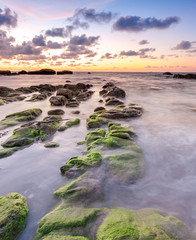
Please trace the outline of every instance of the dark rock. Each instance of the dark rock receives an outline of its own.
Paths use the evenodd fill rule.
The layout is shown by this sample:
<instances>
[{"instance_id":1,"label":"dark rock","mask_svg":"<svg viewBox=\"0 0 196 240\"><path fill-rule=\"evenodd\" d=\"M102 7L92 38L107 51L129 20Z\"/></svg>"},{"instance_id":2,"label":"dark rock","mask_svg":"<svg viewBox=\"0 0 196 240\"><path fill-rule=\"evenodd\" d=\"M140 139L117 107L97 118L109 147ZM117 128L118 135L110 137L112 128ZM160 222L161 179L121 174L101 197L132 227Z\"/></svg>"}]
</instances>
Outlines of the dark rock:
<instances>
[{"instance_id":1,"label":"dark rock","mask_svg":"<svg viewBox=\"0 0 196 240\"><path fill-rule=\"evenodd\" d=\"M0 75L11 75L11 71L7 70L0 70Z\"/></svg>"},{"instance_id":2,"label":"dark rock","mask_svg":"<svg viewBox=\"0 0 196 240\"><path fill-rule=\"evenodd\" d=\"M78 107L79 105L79 101L75 99L71 99L70 101L69 99L65 106L68 107Z\"/></svg>"},{"instance_id":3,"label":"dark rock","mask_svg":"<svg viewBox=\"0 0 196 240\"><path fill-rule=\"evenodd\" d=\"M163 75L174 75L172 73L168 72L164 72Z\"/></svg>"},{"instance_id":4,"label":"dark rock","mask_svg":"<svg viewBox=\"0 0 196 240\"><path fill-rule=\"evenodd\" d=\"M103 89L108 88L114 87L115 85L111 82L106 83L103 87Z\"/></svg>"},{"instance_id":5,"label":"dark rock","mask_svg":"<svg viewBox=\"0 0 196 240\"><path fill-rule=\"evenodd\" d=\"M82 92L77 95L77 100L81 101L85 101L89 99L88 98L95 92L93 91L85 91L87 92Z\"/></svg>"},{"instance_id":6,"label":"dark rock","mask_svg":"<svg viewBox=\"0 0 196 240\"><path fill-rule=\"evenodd\" d=\"M116 87L114 88L104 95L104 97L111 96L119 98L125 98L126 94L124 90L120 88Z\"/></svg>"},{"instance_id":7,"label":"dark rock","mask_svg":"<svg viewBox=\"0 0 196 240\"><path fill-rule=\"evenodd\" d=\"M75 114L80 114L80 111L73 111L70 113Z\"/></svg>"},{"instance_id":8,"label":"dark rock","mask_svg":"<svg viewBox=\"0 0 196 240\"><path fill-rule=\"evenodd\" d=\"M184 74L186 75L180 74L176 74L172 77L174 78L187 79L196 79L196 74Z\"/></svg>"},{"instance_id":9,"label":"dark rock","mask_svg":"<svg viewBox=\"0 0 196 240\"><path fill-rule=\"evenodd\" d=\"M106 110L104 107L98 107L94 109L94 112Z\"/></svg>"},{"instance_id":10,"label":"dark rock","mask_svg":"<svg viewBox=\"0 0 196 240\"><path fill-rule=\"evenodd\" d=\"M106 104L104 105L108 106L117 105L115 106L119 105L121 105L125 104L121 101L115 98L109 98L105 100L106 102Z\"/></svg>"},{"instance_id":11,"label":"dark rock","mask_svg":"<svg viewBox=\"0 0 196 240\"><path fill-rule=\"evenodd\" d=\"M56 74L56 71L55 71L51 69L40 69L42 70L34 71L29 71L28 74L33 75L52 75Z\"/></svg>"},{"instance_id":12,"label":"dark rock","mask_svg":"<svg viewBox=\"0 0 196 240\"><path fill-rule=\"evenodd\" d=\"M16 91L19 91L25 94L33 93L35 91L30 87L19 87L21 88L17 88Z\"/></svg>"},{"instance_id":13,"label":"dark rock","mask_svg":"<svg viewBox=\"0 0 196 240\"><path fill-rule=\"evenodd\" d=\"M63 115L65 113L64 110L60 109L56 109L48 111L48 115Z\"/></svg>"},{"instance_id":14,"label":"dark rock","mask_svg":"<svg viewBox=\"0 0 196 240\"><path fill-rule=\"evenodd\" d=\"M62 106L66 104L67 103L67 99L63 96L52 96L49 100L51 104L51 105L56 106Z\"/></svg>"},{"instance_id":15,"label":"dark rock","mask_svg":"<svg viewBox=\"0 0 196 240\"><path fill-rule=\"evenodd\" d=\"M0 86L0 96L2 97L6 97L10 95L11 94L17 93L16 92L14 89L6 87Z\"/></svg>"},{"instance_id":16,"label":"dark rock","mask_svg":"<svg viewBox=\"0 0 196 240\"><path fill-rule=\"evenodd\" d=\"M70 83L71 81L70 80L66 80L66 82Z\"/></svg>"},{"instance_id":17,"label":"dark rock","mask_svg":"<svg viewBox=\"0 0 196 240\"><path fill-rule=\"evenodd\" d=\"M98 101L101 103L104 101L101 99Z\"/></svg>"},{"instance_id":18,"label":"dark rock","mask_svg":"<svg viewBox=\"0 0 196 240\"><path fill-rule=\"evenodd\" d=\"M68 70L64 70L62 71L57 71L57 75L71 74L73 74L73 72Z\"/></svg>"},{"instance_id":19,"label":"dark rock","mask_svg":"<svg viewBox=\"0 0 196 240\"><path fill-rule=\"evenodd\" d=\"M104 89L100 91L99 94L102 95L106 94L107 92L108 91Z\"/></svg>"},{"instance_id":20,"label":"dark rock","mask_svg":"<svg viewBox=\"0 0 196 240\"><path fill-rule=\"evenodd\" d=\"M56 95L58 96L59 95L66 97L68 99L72 99L73 97L73 91L68 89L63 88L59 88L57 91Z\"/></svg>"},{"instance_id":21,"label":"dark rock","mask_svg":"<svg viewBox=\"0 0 196 240\"><path fill-rule=\"evenodd\" d=\"M49 96L45 93L41 94L33 94L31 98L32 99L26 100L29 102L36 102L42 100L44 100Z\"/></svg>"},{"instance_id":22,"label":"dark rock","mask_svg":"<svg viewBox=\"0 0 196 240\"><path fill-rule=\"evenodd\" d=\"M21 75L28 74L27 71L23 70L21 71L19 71L18 74L20 75L23 74Z\"/></svg>"}]
</instances>

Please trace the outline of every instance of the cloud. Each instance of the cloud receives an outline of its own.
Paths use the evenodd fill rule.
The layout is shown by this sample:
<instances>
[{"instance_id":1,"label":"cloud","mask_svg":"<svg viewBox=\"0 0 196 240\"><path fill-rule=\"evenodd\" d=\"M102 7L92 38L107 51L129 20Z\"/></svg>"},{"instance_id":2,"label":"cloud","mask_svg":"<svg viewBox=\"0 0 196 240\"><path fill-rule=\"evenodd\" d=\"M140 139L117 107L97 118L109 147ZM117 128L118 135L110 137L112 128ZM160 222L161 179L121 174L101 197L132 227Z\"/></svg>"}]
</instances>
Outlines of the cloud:
<instances>
[{"instance_id":1,"label":"cloud","mask_svg":"<svg viewBox=\"0 0 196 240\"><path fill-rule=\"evenodd\" d=\"M96 10L94 9L90 9L82 8L84 9L80 9L76 10L76 12L74 16L74 18L83 17L86 21L92 23L90 22L100 23L98 24L103 23L109 23L116 15L109 11L110 12L103 12L105 11L100 12L96 12Z\"/></svg>"},{"instance_id":2,"label":"cloud","mask_svg":"<svg viewBox=\"0 0 196 240\"><path fill-rule=\"evenodd\" d=\"M45 34L46 36L55 37L65 37L65 29L63 28L54 28L46 30Z\"/></svg>"},{"instance_id":3,"label":"cloud","mask_svg":"<svg viewBox=\"0 0 196 240\"><path fill-rule=\"evenodd\" d=\"M130 50L128 51L121 51L119 55L122 56L127 56L125 57L134 56L139 56L141 58L146 58L155 59L155 57L148 55L146 55L146 53L151 52L153 52L157 50L154 48L144 48L142 49L141 49L137 51Z\"/></svg>"},{"instance_id":4,"label":"cloud","mask_svg":"<svg viewBox=\"0 0 196 240\"><path fill-rule=\"evenodd\" d=\"M192 42L188 41L184 41L180 42L179 44L176 44L178 45L171 49L174 50L187 50L191 48L192 46Z\"/></svg>"},{"instance_id":5,"label":"cloud","mask_svg":"<svg viewBox=\"0 0 196 240\"><path fill-rule=\"evenodd\" d=\"M46 46L45 39L43 35L39 35L38 37L37 35L32 39L32 44L33 42L34 46Z\"/></svg>"},{"instance_id":6,"label":"cloud","mask_svg":"<svg viewBox=\"0 0 196 240\"><path fill-rule=\"evenodd\" d=\"M10 59L8 58L12 58L18 55L40 55L42 51L42 48L38 48L34 46L33 45L31 41L25 42L24 42L20 45L13 45L14 42L15 44L15 38L7 36L7 32L2 30L0 30L0 57Z\"/></svg>"},{"instance_id":7,"label":"cloud","mask_svg":"<svg viewBox=\"0 0 196 240\"><path fill-rule=\"evenodd\" d=\"M64 43L60 43L51 41L48 41L46 46L51 49L60 49L64 47L66 45L64 41Z\"/></svg>"},{"instance_id":8,"label":"cloud","mask_svg":"<svg viewBox=\"0 0 196 240\"><path fill-rule=\"evenodd\" d=\"M0 26L13 27L13 28L17 26L18 17L16 13L15 12L11 13L13 12L8 8L5 8L3 11L0 7Z\"/></svg>"},{"instance_id":9,"label":"cloud","mask_svg":"<svg viewBox=\"0 0 196 240\"><path fill-rule=\"evenodd\" d=\"M60 55L60 58L67 59L79 59L80 54L81 55L85 55L85 57L93 57L97 55L97 53L92 51L93 50L88 49L86 46L80 45L74 45L70 44L66 50L65 52Z\"/></svg>"},{"instance_id":10,"label":"cloud","mask_svg":"<svg viewBox=\"0 0 196 240\"><path fill-rule=\"evenodd\" d=\"M80 36L75 36L70 39L70 44L75 45L79 45L92 46L96 44L97 44L97 42L100 37L101 36L92 36L88 37L84 34Z\"/></svg>"},{"instance_id":11,"label":"cloud","mask_svg":"<svg viewBox=\"0 0 196 240\"><path fill-rule=\"evenodd\" d=\"M106 53L100 57L102 58L100 59L113 59L117 57L119 55L115 54L114 55L111 53Z\"/></svg>"},{"instance_id":12,"label":"cloud","mask_svg":"<svg viewBox=\"0 0 196 240\"><path fill-rule=\"evenodd\" d=\"M121 17L115 22L113 26L114 30L120 31L137 32L144 31L150 29L165 29L169 27L171 25L180 21L180 18L175 16L173 17L167 17L163 20L149 17L150 18L142 18L138 16L128 16L124 17Z\"/></svg>"},{"instance_id":13,"label":"cloud","mask_svg":"<svg viewBox=\"0 0 196 240\"><path fill-rule=\"evenodd\" d=\"M148 40L141 40L139 43L139 45L144 45L149 44Z\"/></svg>"}]
</instances>

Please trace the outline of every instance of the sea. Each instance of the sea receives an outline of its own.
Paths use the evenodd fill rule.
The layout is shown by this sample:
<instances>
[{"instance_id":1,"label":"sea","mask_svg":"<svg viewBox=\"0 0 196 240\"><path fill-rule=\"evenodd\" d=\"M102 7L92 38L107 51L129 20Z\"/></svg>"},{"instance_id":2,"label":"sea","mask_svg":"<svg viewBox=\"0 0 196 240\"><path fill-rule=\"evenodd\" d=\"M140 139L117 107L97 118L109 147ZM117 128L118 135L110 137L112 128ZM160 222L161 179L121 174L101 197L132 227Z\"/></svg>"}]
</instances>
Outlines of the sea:
<instances>
[{"instance_id":1,"label":"sea","mask_svg":"<svg viewBox=\"0 0 196 240\"><path fill-rule=\"evenodd\" d=\"M72 75L52 75L48 76L40 75L30 75L0 76L0 86L15 88L49 83L55 85L64 84L68 81L74 84L79 82L92 84L95 92L89 100L83 102L76 108L70 108L50 106L49 99L37 102L15 102L0 106L0 120L12 113L33 108L40 108L44 111L36 120L42 120L50 109L60 108L65 111L63 118L68 119L80 118L80 125L70 128L63 132L58 132L50 139L60 144L60 148L50 149L44 148L44 143L38 142L20 151L9 157L0 160L0 197L10 192L18 192L26 197L29 208L29 212L26 227L17 240L32 240L40 220L43 216L54 208L61 200L53 196L53 191L71 181L60 174L60 167L70 158L81 154L85 149L85 145L77 145L77 142L84 140L87 133L86 120L96 107L105 105L98 101L103 98L98 94L105 83L112 82L117 86L124 89L126 93L125 103L137 103L143 107L143 116L121 122L126 125L133 128L137 134L136 141L142 150L146 167L143 176L134 184L129 185L110 182L104 186L104 201L93 205L100 207L121 207L133 209L148 208L157 208L165 211L185 222L194 232L196 228L196 206L195 202L196 196L196 80L186 79L176 79L171 76L167 76L162 73L108 73L100 72L88 74L84 72L76 72ZM9 137L17 126L8 129L8 134L0 138L0 144ZM80 110L80 115L71 114L72 110Z\"/></svg>"}]
</instances>

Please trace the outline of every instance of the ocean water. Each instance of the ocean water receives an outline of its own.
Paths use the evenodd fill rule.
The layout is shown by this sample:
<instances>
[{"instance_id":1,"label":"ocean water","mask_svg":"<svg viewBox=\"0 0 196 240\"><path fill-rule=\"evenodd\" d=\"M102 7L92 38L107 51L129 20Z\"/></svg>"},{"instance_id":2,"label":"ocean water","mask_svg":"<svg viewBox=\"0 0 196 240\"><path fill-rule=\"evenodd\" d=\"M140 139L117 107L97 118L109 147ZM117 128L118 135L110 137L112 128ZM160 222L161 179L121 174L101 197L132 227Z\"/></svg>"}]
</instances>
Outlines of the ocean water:
<instances>
[{"instance_id":1,"label":"ocean water","mask_svg":"<svg viewBox=\"0 0 196 240\"><path fill-rule=\"evenodd\" d=\"M22 86L28 86L47 83L54 84L64 84L68 79L73 83L81 82L93 84L94 95L87 101L82 103L76 109L61 107L65 112L63 119L72 119L78 117L82 120L80 124L63 132L58 132L50 139L59 143L61 147L54 149L45 149L43 143L37 143L7 158L0 159L0 196L12 192L18 192L26 197L30 209L26 228L18 238L18 240L31 240L41 218L58 204L59 200L53 196L52 192L62 185L70 181L66 178L62 177L59 170L62 165L73 156L80 155L86 146L78 146L76 142L83 141L87 132L86 125L86 120L96 107L105 105L98 102L101 98L98 92L106 82L111 81L126 91L125 103L137 103L143 106L144 114L139 118L121 122L134 128L137 134L136 140L144 154L146 169L142 178L132 185L123 185L108 181L105 187L105 197L104 202L98 202L92 206L108 207L115 206L137 209L146 207L157 208L166 211L182 220L194 230L196 225L196 206L195 202L196 196L196 80L174 79L161 73L93 73L89 75L85 73L74 73L73 75L51 76L0 76L0 85L15 88ZM37 107L44 111L38 120L46 116L48 110L56 108L50 106L48 99L45 100L34 103L24 101L11 103L0 107L0 121L8 114L15 112ZM10 136L15 127L11 127L6 136L0 138L0 143ZM79 110L81 115L72 115L72 110Z\"/></svg>"}]
</instances>

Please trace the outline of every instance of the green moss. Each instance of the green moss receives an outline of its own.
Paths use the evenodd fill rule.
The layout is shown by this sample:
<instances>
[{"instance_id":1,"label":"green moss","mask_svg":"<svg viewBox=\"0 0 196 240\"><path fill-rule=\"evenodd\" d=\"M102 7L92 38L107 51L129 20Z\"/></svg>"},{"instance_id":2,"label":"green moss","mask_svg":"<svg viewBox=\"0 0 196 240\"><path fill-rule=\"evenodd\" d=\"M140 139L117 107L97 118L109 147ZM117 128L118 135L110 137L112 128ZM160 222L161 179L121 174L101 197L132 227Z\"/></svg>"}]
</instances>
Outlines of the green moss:
<instances>
[{"instance_id":1,"label":"green moss","mask_svg":"<svg viewBox=\"0 0 196 240\"><path fill-rule=\"evenodd\" d=\"M83 141L79 141L81 142L77 142L77 145L83 145L87 142Z\"/></svg>"},{"instance_id":2,"label":"green moss","mask_svg":"<svg viewBox=\"0 0 196 240\"><path fill-rule=\"evenodd\" d=\"M67 235L77 235L77 231L79 228L81 233L83 228L87 225L87 221L89 221L95 219L97 214L99 211L99 209L75 208L66 208L62 203L60 206L53 211L48 214L44 217L42 219L39 224L36 236L36 240L51 232L59 230L64 230L65 237ZM74 234L69 234L69 232L73 233Z\"/></svg>"},{"instance_id":3,"label":"green moss","mask_svg":"<svg viewBox=\"0 0 196 240\"><path fill-rule=\"evenodd\" d=\"M108 166L108 170L109 174L110 174L116 178L121 182L126 182L133 183L139 178L144 170L144 162L141 154L134 152L124 152L124 153L106 156L104 159L104 160L109 162Z\"/></svg>"},{"instance_id":4,"label":"green moss","mask_svg":"<svg viewBox=\"0 0 196 240\"><path fill-rule=\"evenodd\" d=\"M92 152L86 156L78 157L79 156L74 157L67 161L65 165L60 168L60 170L62 174L66 174L67 172L68 171L73 168L75 170L73 170L74 172L79 171L82 173L88 169L86 168L98 166L101 164L102 160L102 155L98 152Z\"/></svg>"},{"instance_id":5,"label":"green moss","mask_svg":"<svg viewBox=\"0 0 196 240\"><path fill-rule=\"evenodd\" d=\"M59 147L59 144L56 142L49 142L45 144L44 147L47 148L54 148Z\"/></svg>"},{"instance_id":6,"label":"green moss","mask_svg":"<svg viewBox=\"0 0 196 240\"><path fill-rule=\"evenodd\" d=\"M80 123L80 119L75 119L68 121L66 124L67 127L71 127L79 124Z\"/></svg>"},{"instance_id":7,"label":"green moss","mask_svg":"<svg viewBox=\"0 0 196 240\"><path fill-rule=\"evenodd\" d=\"M1 121L0 122L0 130L7 128L7 127L16 125L20 123L21 122L27 121L31 121L35 119L37 117L42 113L42 110L40 109L31 109L24 111L15 113L13 114L8 115Z\"/></svg>"},{"instance_id":8,"label":"green moss","mask_svg":"<svg viewBox=\"0 0 196 240\"><path fill-rule=\"evenodd\" d=\"M102 126L102 125L107 123L108 121L108 120L102 117L100 117L100 114L103 112L101 111L102 112L97 112L89 116L89 118L87 120L87 128L98 128Z\"/></svg>"},{"instance_id":9,"label":"green moss","mask_svg":"<svg viewBox=\"0 0 196 240\"><path fill-rule=\"evenodd\" d=\"M21 232L25 225L26 217L27 217L28 209L27 204L25 198L21 195L17 193L10 193L6 195L1 197L0 198L0 229L1 227L0 235L0 239L3 240L11 240L15 239L17 235Z\"/></svg>"},{"instance_id":10,"label":"green moss","mask_svg":"<svg viewBox=\"0 0 196 240\"><path fill-rule=\"evenodd\" d=\"M15 147L16 148L12 148L0 149L0 158L4 158L10 156L19 149Z\"/></svg>"},{"instance_id":11,"label":"green moss","mask_svg":"<svg viewBox=\"0 0 196 240\"><path fill-rule=\"evenodd\" d=\"M66 130L67 129L69 128L65 125L58 127L58 129L57 130L61 132Z\"/></svg>"},{"instance_id":12,"label":"green moss","mask_svg":"<svg viewBox=\"0 0 196 240\"><path fill-rule=\"evenodd\" d=\"M113 209L104 220L97 233L97 240L130 240L138 240L139 238L139 233L137 229L135 229L132 223L132 219L133 219L132 215L126 210L122 209Z\"/></svg>"},{"instance_id":13,"label":"green moss","mask_svg":"<svg viewBox=\"0 0 196 240\"><path fill-rule=\"evenodd\" d=\"M59 234L58 230L57 232L52 232L41 239L44 240L89 240L88 238L80 236L66 236L63 234Z\"/></svg>"}]
</instances>

